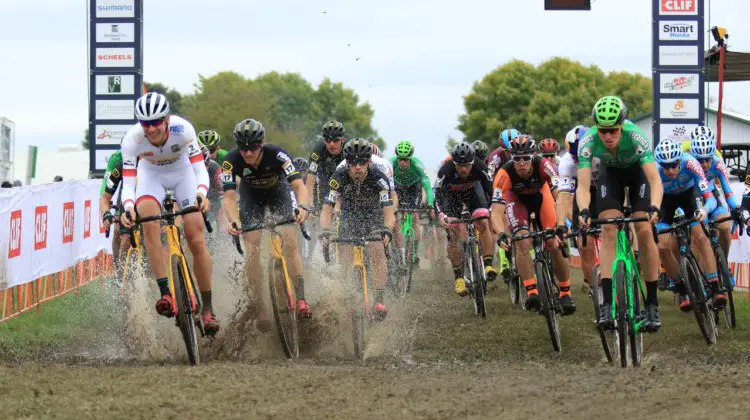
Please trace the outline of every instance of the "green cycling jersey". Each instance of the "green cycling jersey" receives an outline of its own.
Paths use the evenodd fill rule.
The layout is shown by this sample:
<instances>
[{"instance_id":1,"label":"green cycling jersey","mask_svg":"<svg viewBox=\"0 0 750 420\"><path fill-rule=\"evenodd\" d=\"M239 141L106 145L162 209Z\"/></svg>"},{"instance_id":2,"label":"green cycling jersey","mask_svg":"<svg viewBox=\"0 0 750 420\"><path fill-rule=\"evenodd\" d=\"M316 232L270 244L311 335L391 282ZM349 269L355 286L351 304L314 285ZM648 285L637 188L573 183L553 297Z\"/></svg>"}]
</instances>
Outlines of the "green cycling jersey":
<instances>
[{"instance_id":1,"label":"green cycling jersey","mask_svg":"<svg viewBox=\"0 0 750 420\"><path fill-rule=\"evenodd\" d=\"M112 194L116 191L117 187L122 179L122 155L120 150L118 150L110 156L106 170L100 188L100 196L103 196L105 192Z\"/></svg>"},{"instance_id":2,"label":"green cycling jersey","mask_svg":"<svg viewBox=\"0 0 750 420\"><path fill-rule=\"evenodd\" d=\"M428 177L424 166L420 160L415 157L411 157L409 166L404 170L399 166L397 157L391 157L391 163L394 171L393 176L394 182L396 186L408 187L412 187L421 182L422 187L425 191L427 204L430 208L433 204L434 196L432 186Z\"/></svg>"},{"instance_id":3,"label":"green cycling jersey","mask_svg":"<svg viewBox=\"0 0 750 420\"><path fill-rule=\"evenodd\" d=\"M217 155L215 161L221 166L225 159L226 154L227 156L228 151L220 148L220 149L217 150Z\"/></svg>"},{"instance_id":4,"label":"green cycling jersey","mask_svg":"<svg viewBox=\"0 0 750 420\"><path fill-rule=\"evenodd\" d=\"M623 168L629 167L637 162L641 165L651 162L655 162L652 149L651 142L640 128L629 120L625 120L622 129L621 138L614 153L605 147L600 137L596 126L589 129L581 140L578 149L578 154L579 168L591 168L593 158L599 158L601 164L608 167Z\"/></svg>"}]
</instances>

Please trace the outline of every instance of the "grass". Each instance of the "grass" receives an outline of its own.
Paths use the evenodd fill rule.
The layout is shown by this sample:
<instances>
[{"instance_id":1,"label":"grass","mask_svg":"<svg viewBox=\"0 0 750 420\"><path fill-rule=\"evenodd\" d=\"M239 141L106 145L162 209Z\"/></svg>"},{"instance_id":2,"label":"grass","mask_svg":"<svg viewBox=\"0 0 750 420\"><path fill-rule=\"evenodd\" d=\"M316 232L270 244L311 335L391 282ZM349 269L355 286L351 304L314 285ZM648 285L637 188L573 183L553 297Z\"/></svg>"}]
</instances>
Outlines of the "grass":
<instances>
[{"instance_id":1,"label":"grass","mask_svg":"<svg viewBox=\"0 0 750 420\"><path fill-rule=\"evenodd\" d=\"M80 287L80 293L72 292L44 303L40 306L38 315L36 309L30 310L18 316L0 324L0 359L5 359L4 355L32 356L89 337L91 331L100 331L114 320L114 304L109 295L108 289L101 287L97 281L88 283Z\"/></svg>"}]
</instances>

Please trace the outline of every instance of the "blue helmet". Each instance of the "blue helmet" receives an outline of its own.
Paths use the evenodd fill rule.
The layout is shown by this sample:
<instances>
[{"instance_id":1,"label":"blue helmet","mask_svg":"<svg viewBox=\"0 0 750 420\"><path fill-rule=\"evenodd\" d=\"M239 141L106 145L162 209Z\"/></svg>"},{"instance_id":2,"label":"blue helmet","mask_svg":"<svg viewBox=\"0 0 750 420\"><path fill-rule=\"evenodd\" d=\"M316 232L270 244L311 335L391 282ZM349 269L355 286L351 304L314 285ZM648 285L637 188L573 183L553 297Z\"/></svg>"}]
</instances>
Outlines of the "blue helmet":
<instances>
[{"instance_id":1,"label":"blue helmet","mask_svg":"<svg viewBox=\"0 0 750 420\"><path fill-rule=\"evenodd\" d=\"M587 131L588 131L589 127L581 125L575 127L568 132L566 136L566 143L567 149L571 156L576 160L578 159L578 146L580 141L584 136Z\"/></svg>"},{"instance_id":2,"label":"blue helmet","mask_svg":"<svg viewBox=\"0 0 750 420\"><path fill-rule=\"evenodd\" d=\"M520 136L521 133L517 130L513 128L509 129L506 129L502 131L499 139L504 148L509 149L510 147L510 141L515 138Z\"/></svg>"},{"instance_id":3,"label":"blue helmet","mask_svg":"<svg viewBox=\"0 0 750 420\"><path fill-rule=\"evenodd\" d=\"M666 163L672 163L681 159L683 154L682 148L681 144L670 139L665 139L660 142L654 149L654 155L656 160L659 164Z\"/></svg>"}]
</instances>

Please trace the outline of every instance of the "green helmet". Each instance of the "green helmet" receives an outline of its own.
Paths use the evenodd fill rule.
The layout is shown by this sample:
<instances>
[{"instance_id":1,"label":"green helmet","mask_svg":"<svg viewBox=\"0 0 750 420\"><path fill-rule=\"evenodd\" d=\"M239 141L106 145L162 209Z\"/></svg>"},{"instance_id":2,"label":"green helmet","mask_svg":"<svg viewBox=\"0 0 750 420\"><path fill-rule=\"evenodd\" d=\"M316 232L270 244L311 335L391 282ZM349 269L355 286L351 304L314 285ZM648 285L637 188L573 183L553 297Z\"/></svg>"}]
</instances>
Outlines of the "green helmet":
<instances>
[{"instance_id":1,"label":"green helmet","mask_svg":"<svg viewBox=\"0 0 750 420\"><path fill-rule=\"evenodd\" d=\"M606 96L599 99L594 106L592 113L592 117L596 125L602 127L614 127L622 125L622 124L627 117L627 108L621 99L616 96Z\"/></svg>"},{"instance_id":2,"label":"green helmet","mask_svg":"<svg viewBox=\"0 0 750 420\"><path fill-rule=\"evenodd\" d=\"M413 156L414 152L414 146L408 141L403 140L397 144L395 149L397 158L409 158Z\"/></svg>"},{"instance_id":3,"label":"green helmet","mask_svg":"<svg viewBox=\"0 0 750 420\"><path fill-rule=\"evenodd\" d=\"M220 136L216 131L212 130L205 130L198 133L198 139L200 144L204 145L210 149L218 146L220 141Z\"/></svg>"}]
</instances>

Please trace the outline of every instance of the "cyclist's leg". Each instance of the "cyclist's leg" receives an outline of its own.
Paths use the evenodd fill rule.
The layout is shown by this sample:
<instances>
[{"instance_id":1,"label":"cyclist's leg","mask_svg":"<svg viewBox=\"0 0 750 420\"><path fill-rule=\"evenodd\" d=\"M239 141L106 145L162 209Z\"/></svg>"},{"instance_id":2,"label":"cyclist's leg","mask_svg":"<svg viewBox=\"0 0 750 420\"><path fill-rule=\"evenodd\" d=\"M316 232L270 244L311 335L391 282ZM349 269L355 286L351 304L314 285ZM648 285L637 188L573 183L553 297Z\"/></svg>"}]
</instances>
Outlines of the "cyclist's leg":
<instances>
[{"instance_id":1,"label":"cyclist's leg","mask_svg":"<svg viewBox=\"0 0 750 420\"><path fill-rule=\"evenodd\" d=\"M253 316L256 320L258 329L262 331L270 331L272 324L270 320L270 308L260 262L260 258L262 231L256 230L242 234L246 265L245 272L251 295L254 299ZM239 189L239 210L240 222L244 227L257 226L263 223L266 203L264 195L251 189L243 183Z\"/></svg>"},{"instance_id":2,"label":"cyclist's leg","mask_svg":"<svg viewBox=\"0 0 750 420\"><path fill-rule=\"evenodd\" d=\"M710 285L715 304L721 308L726 302L726 295L720 292L720 285L718 279L716 259L711 248L710 240L699 223L693 223L691 226L691 248L699 264L699 265ZM683 201L682 206L686 214L693 214L696 209L696 204L699 199L696 188L692 188L682 194Z\"/></svg>"},{"instance_id":3,"label":"cyclist's leg","mask_svg":"<svg viewBox=\"0 0 750 420\"><path fill-rule=\"evenodd\" d=\"M679 265L677 260L678 250L676 242L672 240L672 234L662 234L658 236L659 242L657 247L662 266L667 274L678 283ZM678 195L668 194L664 194L660 208L661 218L657 226L658 230L667 228L673 223L675 211L679 206L680 200L678 200Z\"/></svg>"},{"instance_id":4,"label":"cyclist's leg","mask_svg":"<svg viewBox=\"0 0 750 420\"><path fill-rule=\"evenodd\" d=\"M581 260L581 268L583 272L584 280L587 284L591 285L593 270L596 263L595 244L596 239L590 236L586 242L586 246L583 246L583 241L580 235L577 239L577 248L579 252ZM573 229L576 230L579 228L578 214L579 214L577 203L574 196L573 203L573 208L572 217ZM596 218L598 213L596 207L596 200L592 200L591 204L589 207L592 217L592 218ZM594 186L591 187L591 196L592 198L596 197L596 190Z\"/></svg>"},{"instance_id":5,"label":"cyclist's leg","mask_svg":"<svg viewBox=\"0 0 750 420\"><path fill-rule=\"evenodd\" d=\"M725 256L729 255L729 249L731 245L731 234L732 220L726 221L718 225L719 235L719 242ZM728 217L730 214L729 210L724 204L720 202L716 209L711 213L710 218L712 221Z\"/></svg>"},{"instance_id":6,"label":"cyclist's leg","mask_svg":"<svg viewBox=\"0 0 750 420\"><path fill-rule=\"evenodd\" d=\"M447 254L452 266L454 274L454 290L457 295L464 296L468 294L465 284L463 268L463 261L459 244L461 232L461 227L451 227L446 229L447 233ZM456 192L451 192L448 198L446 207L444 210L447 217L460 217L463 205L462 196Z\"/></svg>"},{"instance_id":7,"label":"cyclist's leg","mask_svg":"<svg viewBox=\"0 0 750 420\"><path fill-rule=\"evenodd\" d=\"M489 204L485 193L480 183L476 183L472 197L467 203L468 208L471 213L473 218L485 217L485 219L479 220L475 223L481 245L482 256L485 268L485 274L488 281L494 281L497 276L497 272L492 264L493 260L496 241L490 227L489 218Z\"/></svg>"},{"instance_id":8,"label":"cyclist's leg","mask_svg":"<svg viewBox=\"0 0 750 420\"><path fill-rule=\"evenodd\" d=\"M532 247L531 239L526 239L514 243L516 267L525 287L529 297L526 303L526 309L538 309L540 303L537 290L533 264L530 254ZM514 192L510 191L505 193L506 209L506 215L509 228L513 236L522 235L529 233L529 212L526 206Z\"/></svg>"},{"instance_id":9,"label":"cyclist's leg","mask_svg":"<svg viewBox=\"0 0 750 420\"><path fill-rule=\"evenodd\" d=\"M546 240L547 249L553 261L553 267L560 291L559 295L564 315L568 315L574 313L576 308L571 292L570 269L569 259L564 257L558 237ZM549 184L545 184L541 192L542 201L540 207L540 220L543 229L552 228L556 226L557 218L555 202L548 185Z\"/></svg>"}]
</instances>

